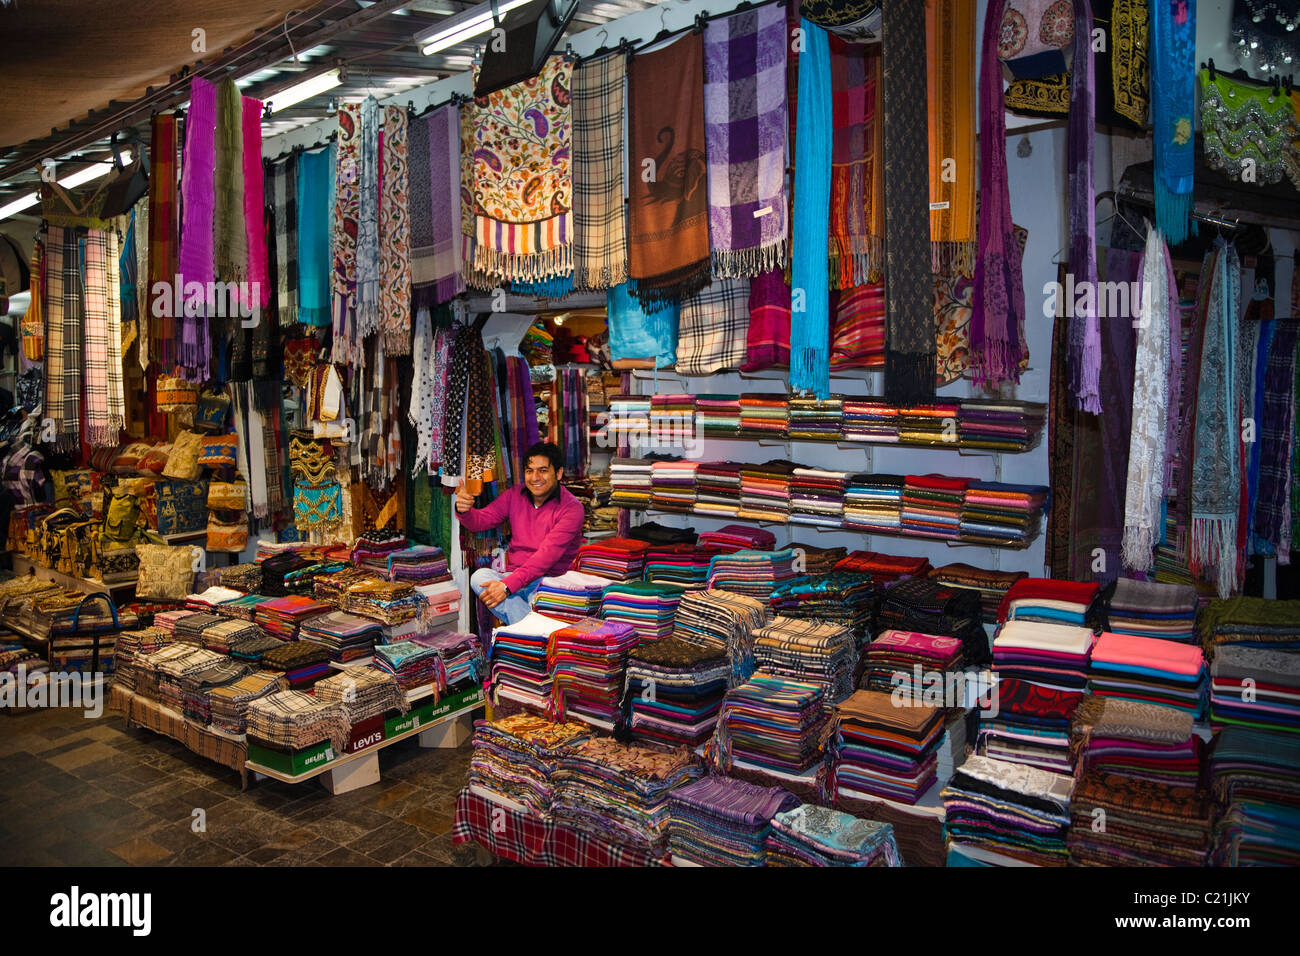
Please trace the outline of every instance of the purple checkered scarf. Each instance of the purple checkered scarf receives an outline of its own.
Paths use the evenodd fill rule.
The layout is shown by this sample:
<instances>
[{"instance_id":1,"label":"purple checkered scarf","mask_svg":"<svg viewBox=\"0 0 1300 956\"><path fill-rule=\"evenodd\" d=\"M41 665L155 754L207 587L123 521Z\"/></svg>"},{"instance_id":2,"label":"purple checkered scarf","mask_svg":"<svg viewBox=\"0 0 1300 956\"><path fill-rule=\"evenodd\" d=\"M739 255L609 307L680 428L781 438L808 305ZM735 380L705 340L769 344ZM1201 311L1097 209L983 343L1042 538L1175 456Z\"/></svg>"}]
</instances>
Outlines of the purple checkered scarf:
<instances>
[{"instance_id":1,"label":"purple checkered scarf","mask_svg":"<svg viewBox=\"0 0 1300 956\"><path fill-rule=\"evenodd\" d=\"M788 125L786 97L786 40L784 11L774 4L709 22L705 30L705 119L709 182L710 239L713 250L714 278L756 276L784 265L787 229L785 182L785 139Z\"/></svg>"},{"instance_id":2,"label":"purple checkered scarf","mask_svg":"<svg viewBox=\"0 0 1300 956\"><path fill-rule=\"evenodd\" d=\"M181 182L183 225L180 238L179 271L187 288L192 281L202 283L206 293L215 276L214 251L215 183L217 100L215 84L195 76L191 82L191 104L186 123L186 135ZM178 358L183 370L202 379L206 378L210 348L206 307L200 315L183 315L181 323L181 340Z\"/></svg>"}]
</instances>

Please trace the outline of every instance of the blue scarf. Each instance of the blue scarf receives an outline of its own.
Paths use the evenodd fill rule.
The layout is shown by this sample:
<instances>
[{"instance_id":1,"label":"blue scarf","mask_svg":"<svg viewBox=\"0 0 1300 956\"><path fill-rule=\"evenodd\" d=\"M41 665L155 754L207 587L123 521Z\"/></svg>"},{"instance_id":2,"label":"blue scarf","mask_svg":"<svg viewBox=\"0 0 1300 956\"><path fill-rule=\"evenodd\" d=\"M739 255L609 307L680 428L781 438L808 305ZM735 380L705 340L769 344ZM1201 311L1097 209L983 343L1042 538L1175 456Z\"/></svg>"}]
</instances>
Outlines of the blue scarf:
<instances>
[{"instance_id":1,"label":"blue scarf","mask_svg":"<svg viewBox=\"0 0 1300 956\"><path fill-rule=\"evenodd\" d=\"M609 289L607 293L607 312L611 355L613 359L656 358L656 368L670 368L675 365L679 322L679 304L669 301L653 312L646 312L643 306L629 290L629 282L624 282Z\"/></svg>"},{"instance_id":2,"label":"blue scarf","mask_svg":"<svg viewBox=\"0 0 1300 956\"><path fill-rule=\"evenodd\" d=\"M311 326L329 325L331 318L330 295L330 281L332 270L329 221L331 200L329 185L333 165L332 150L302 153L298 161L297 195L298 281L298 321Z\"/></svg>"},{"instance_id":3,"label":"blue scarf","mask_svg":"<svg viewBox=\"0 0 1300 956\"><path fill-rule=\"evenodd\" d=\"M1150 5L1151 27L1151 92L1155 171L1154 186L1157 225L1171 246L1187 239L1189 218L1193 208L1195 83L1196 75L1195 50L1195 0L1152 0Z\"/></svg>"}]
</instances>

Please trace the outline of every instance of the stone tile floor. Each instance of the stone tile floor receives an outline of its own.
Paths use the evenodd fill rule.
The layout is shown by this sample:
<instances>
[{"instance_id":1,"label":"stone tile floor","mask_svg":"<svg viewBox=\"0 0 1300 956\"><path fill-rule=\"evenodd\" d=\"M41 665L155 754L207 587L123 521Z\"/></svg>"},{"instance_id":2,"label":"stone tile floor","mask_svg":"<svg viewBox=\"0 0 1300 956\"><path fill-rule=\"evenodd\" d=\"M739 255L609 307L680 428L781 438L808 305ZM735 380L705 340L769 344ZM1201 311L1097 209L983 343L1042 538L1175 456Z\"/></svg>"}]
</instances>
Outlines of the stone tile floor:
<instances>
[{"instance_id":1,"label":"stone tile floor","mask_svg":"<svg viewBox=\"0 0 1300 956\"><path fill-rule=\"evenodd\" d=\"M199 865L364 865L481 865L493 862L489 854L474 847L452 847L451 834L455 795L468 777L469 743L457 749L421 749L413 738L380 751L381 782L347 794L332 797L317 780L291 785L269 780L252 782L241 792L239 774L195 755L169 738L141 729L126 729L120 716L87 720L80 710L54 709L16 714L0 712L0 865L52 866ZM196 809L204 810L206 830L196 833Z\"/></svg>"}]
</instances>

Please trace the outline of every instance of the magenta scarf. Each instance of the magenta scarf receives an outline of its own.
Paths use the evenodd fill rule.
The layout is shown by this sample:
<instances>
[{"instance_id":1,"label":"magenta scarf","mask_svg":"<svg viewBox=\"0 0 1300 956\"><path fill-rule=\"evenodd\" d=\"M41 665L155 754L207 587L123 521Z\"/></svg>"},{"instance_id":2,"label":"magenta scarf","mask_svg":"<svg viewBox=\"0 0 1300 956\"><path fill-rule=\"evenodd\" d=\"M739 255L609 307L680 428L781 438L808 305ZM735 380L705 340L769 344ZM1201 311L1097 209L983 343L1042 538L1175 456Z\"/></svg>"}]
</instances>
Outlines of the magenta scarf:
<instances>
[{"instance_id":1,"label":"magenta scarf","mask_svg":"<svg viewBox=\"0 0 1300 956\"><path fill-rule=\"evenodd\" d=\"M1092 19L1090 0L1074 0L1075 34L1068 127L1068 168L1070 196L1070 267L1077 283L1088 282L1095 293L1087 300L1091 305L1069 320L1069 375L1071 403L1074 408L1100 415L1101 334L1098 319L1096 240L1093 187L1095 102L1094 64L1091 33Z\"/></svg>"},{"instance_id":2,"label":"magenta scarf","mask_svg":"<svg viewBox=\"0 0 1300 956\"><path fill-rule=\"evenodd\" d=\"M1001 65L997 55L1004 0L991 0L986 14L980 70L980 210L978 218L978 255L974 279L973 309L970 323L972 376L976 385L996 385L1009 381L1019 383L1019 365L1025 351L1018 334L1024 320L1024 294L1020 257L1013 231L1007 173L1004 106Z\"/></svg>"},{"instance_id":3,"label":"magenta scarf","mask_svg":"<svg viewBox=\"0 0 1300 956\"><path fill-rule=\"evenodd\" d=\"M242 97L244 208L248 254L247 277L256 292L252 302L262 309L268 304L270 292L265 235L263 224L263 174L261 128L262 102L250 97Z\"/></svg>"},{"instance_id":4,"label":"magenta scarf","mask_svg":"<svg viewBox=\"0 0 1300 956\"><path fill-rule=\"evenodd\" d=\"M205 292L200 300L206 302L206 292L215 275L213 226L215 213L215 138L217 122L217 90L213 83L195 76L191 82L191 102L185 125L186 135L181 182L183 225L180 238L179 269L186 287L193 282L201 283ZM196 316L184 315L181 322L181 338L178 356L179 364L190 373L205 379L210 351L206 307Z\"/></svg>"}]
</instances>

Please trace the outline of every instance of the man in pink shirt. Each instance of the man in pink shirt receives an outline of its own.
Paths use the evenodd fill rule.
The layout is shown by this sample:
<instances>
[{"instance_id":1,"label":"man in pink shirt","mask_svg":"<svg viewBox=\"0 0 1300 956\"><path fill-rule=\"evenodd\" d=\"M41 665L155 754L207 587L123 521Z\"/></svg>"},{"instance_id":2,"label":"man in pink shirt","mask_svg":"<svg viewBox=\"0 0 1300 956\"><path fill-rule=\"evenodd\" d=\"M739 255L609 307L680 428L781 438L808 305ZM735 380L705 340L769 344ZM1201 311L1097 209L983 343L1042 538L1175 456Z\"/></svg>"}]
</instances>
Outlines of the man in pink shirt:
<instances>
[{"instance_id":1,"label":"man in pink shirt","mask_svg":"<svg viewBox=\"0 0 1300 956\"><path fill-rule=\"evenodd\" d=\"M543 576L559 575L569 570L581 544L585 512L582 503L561 486L563 455L555 443L537 442L524 454L524 485L510 488L483 509L473 509L473 496L462 484L457 492L456 507L462 526L479 533L509 520L511 539L506 555L506 575L491 568L478 569L470 578L471 588L502 622L513 623L529 614L531 598Z\"/></svg>"}]
</instances>

